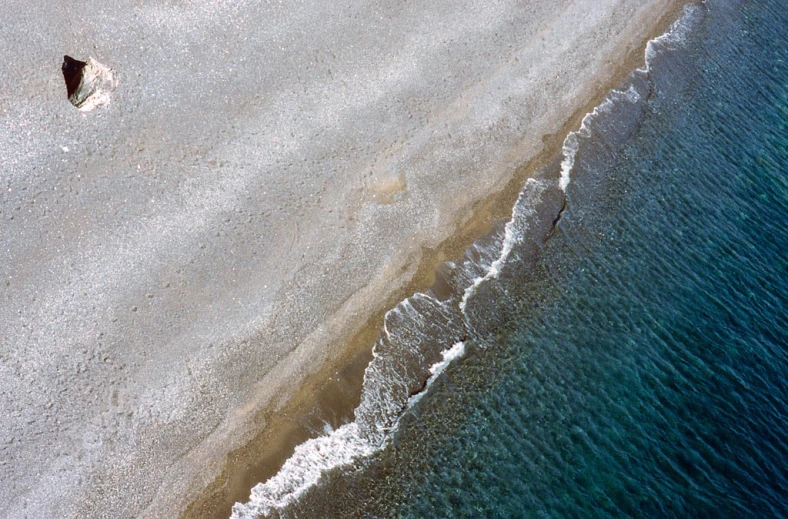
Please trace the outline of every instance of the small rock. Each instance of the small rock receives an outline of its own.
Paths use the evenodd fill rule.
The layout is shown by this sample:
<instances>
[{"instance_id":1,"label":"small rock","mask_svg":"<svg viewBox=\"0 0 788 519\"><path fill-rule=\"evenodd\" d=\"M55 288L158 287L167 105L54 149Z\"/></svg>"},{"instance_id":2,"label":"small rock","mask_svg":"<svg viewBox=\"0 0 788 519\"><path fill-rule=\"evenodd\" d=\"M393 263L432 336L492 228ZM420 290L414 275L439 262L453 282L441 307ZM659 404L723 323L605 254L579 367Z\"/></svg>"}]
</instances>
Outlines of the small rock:
<instances>
[{"instance_id":1,"label":"small rock","mask_svg":"<svg viewBox=\"0 0 788 519\"><path fill-rule=\"evenodd\" d=\"M97 107L107 105L110 100L110 95L118 85L112 70L90 57L84 62L65 55L62 65L62 71L67 87L67 95L70 102L81 111L90 111Z\"/></svg>"}]
</instances>

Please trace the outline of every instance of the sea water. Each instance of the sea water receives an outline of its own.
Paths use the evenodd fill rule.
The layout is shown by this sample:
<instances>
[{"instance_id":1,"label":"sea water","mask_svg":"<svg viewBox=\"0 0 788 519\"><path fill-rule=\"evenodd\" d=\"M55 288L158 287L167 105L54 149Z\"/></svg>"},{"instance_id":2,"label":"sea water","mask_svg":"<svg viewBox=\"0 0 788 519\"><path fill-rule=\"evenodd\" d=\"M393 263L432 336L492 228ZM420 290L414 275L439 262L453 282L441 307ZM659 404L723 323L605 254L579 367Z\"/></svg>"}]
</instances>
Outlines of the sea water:
<instances>
[{"instance_id":1,"label":"sea water","mask_svg":"<svg viewBox=\"0 0 788 519\"><path fill-rule=\"evenodd\" d=\"M462 260L445 266L434 289L406 300L386 316L354 422L300 447L278 476L255 489L250 504L235 506L235 517L788 517L788 34L788 2L713 0L689 7L668 34L648 44L646 65L615 91L566 140L562 155L525 185L510 218L473 246Z\"/></svg>"}]
</instances>

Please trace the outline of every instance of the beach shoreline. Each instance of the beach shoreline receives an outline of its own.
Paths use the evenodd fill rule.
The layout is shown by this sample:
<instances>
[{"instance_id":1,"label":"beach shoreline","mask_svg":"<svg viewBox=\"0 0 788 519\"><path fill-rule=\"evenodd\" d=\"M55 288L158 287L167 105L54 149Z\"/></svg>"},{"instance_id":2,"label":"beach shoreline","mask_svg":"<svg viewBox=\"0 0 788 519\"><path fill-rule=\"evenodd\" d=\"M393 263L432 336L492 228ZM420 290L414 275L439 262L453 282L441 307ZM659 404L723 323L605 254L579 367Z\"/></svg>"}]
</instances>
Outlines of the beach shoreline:
<instances>
[{"instance_id":1,"label":"beach shoreline","mask_svg":"<svg viewBox=\"0 0 788 519\"><path fill-rule=\"evenodd\" d=\"M621 86L635 69L643 65L645 48L649 41L665 33L690 1L676 0L661 12L657 22L650 26L635 44L631 41L624 58L608 77L598 78L591 98L561 123L559 131L541 136L543 148L515 170L505 187L474 203L467 220L456 224L456 229L434 248L425 251L415 273L409 281L387 297L384 303L377 305L363 326L351 336L337 339L330 349L342 351L341 355L307 378L298 389L279 401L276 407L259 410L256 420L267 425L256 433L248 442L229 454L220 474L193 499L179 517L185 519L195 517L215 519L224 518L233 503L246 501L252 486L273 476L291 455L295 447L315 435L314 422L307 425L318 409L318 416L350 419L359 399L365 369L372 357L372 346L381 329L385 313L410 295L428 290L434 284L436 271L445 261L457 261L473 242L488 233L494 223L507 219L524 182L542 168L559 158L566 135L578 128L583 118L602 102L610 91Z\"/></svg>"},{"instance_id":2,"label":"beach shoreline","mask_svg":"<svg viewBox=\"0 0 788 519\"><path fill-rule=\"evenodd\" d=\"M430 286L440 263L457 258L498 219L507 217L526 177L559 154L564 137L605 94L642 62L645 41L665 30L685 2L674 0L531 1L437 1L418 6L321 3L286 7L252 2L87 2L65 8L56 1L38 0L21 15L13 6L0 7L7 26L0 43L9 58L0 69L0 136L8 144L0 150L1 282L0 351L0 448L4 453L0 500L3 517L227 517L232 502L246 499L251 486L276 472L294 446L328 420L334 425L350 419L384 314L403 299ZM64 54L108 66L118 84L103 105L86 114L68 102L60 66Z\"/></svg>"}]
</instances>

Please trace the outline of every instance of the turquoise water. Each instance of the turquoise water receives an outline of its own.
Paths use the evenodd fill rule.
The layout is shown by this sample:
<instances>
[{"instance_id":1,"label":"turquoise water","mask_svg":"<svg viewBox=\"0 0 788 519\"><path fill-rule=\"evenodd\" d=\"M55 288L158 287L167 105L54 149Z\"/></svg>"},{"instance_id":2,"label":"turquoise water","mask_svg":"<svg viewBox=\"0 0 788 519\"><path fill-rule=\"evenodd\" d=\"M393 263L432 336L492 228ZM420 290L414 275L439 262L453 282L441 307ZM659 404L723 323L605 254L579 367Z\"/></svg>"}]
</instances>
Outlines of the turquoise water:
<instances>
[{"instance_id":1,"label":"turquoise water","mask_svg":"<svg viewBox=\"0 0 788 519\"><path fill-rule=\"evenodd\" d=\"M680 44L669 51L657 44L648 70L635 73L628 84L575 136L576 154L565 196L557 187L561 159L541 173L544 183L527 185L511 223L478 244L460 264L447 266L444 278L429 295L442 303L416 305L414 312L430 316L428 333L419 336L406 326L408 339L421 348L422 377L439 352L462 340L465 354L435 379L426 395L396 422L396 431L384 448L325 474L320 483L280 513L284 516L359 517L788 517L788 152L788 5L783 1L738 2L719 0L691 12ZM486 277L506 242L513 246ZM369 423L394 423L380 412ZM403 390L401 400L422 386L416 383ZM419 370L409 364L405 372L418 381ZM362 404L356 421L371 415ZM463 312L446 310L453 300Z\"/></svg>"}]
</instances>

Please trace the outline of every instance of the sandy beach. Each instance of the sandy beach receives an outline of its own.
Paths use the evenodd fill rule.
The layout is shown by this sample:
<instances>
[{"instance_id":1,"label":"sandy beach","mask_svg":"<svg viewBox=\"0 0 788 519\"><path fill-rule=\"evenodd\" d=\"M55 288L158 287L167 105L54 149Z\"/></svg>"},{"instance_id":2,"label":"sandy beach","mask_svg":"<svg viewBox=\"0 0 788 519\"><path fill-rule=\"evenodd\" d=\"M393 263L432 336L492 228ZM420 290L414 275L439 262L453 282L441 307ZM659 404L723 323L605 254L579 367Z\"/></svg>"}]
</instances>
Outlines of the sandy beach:
<instances>
[{"instance_id":1,"label":"sandy beach","mask_svg":"<svg viewBox=\"0 0 788 519\"><path fill-rule=\"evenodd\" d=\"M0 68L0 437L0 516L5 517L220 517L225 502L252 485L243 478L270 474L307 428L301 416L317 407L340 415L350 409L382 314L415 289L426 288L436 264L460 252L495 219L506 215L530 164L559 147L564 135L609 87L638 64L646 40L668 21L677 2L665 0L427 2L398 4L322 2L292 4L198 0L63 4L55 2L2 3L0 45L6 58ZM69 102L60 66L65 53L83 61L89 57L111 69L118 84L106 105L82 112Z\"/></svg>"}]
</instances>

